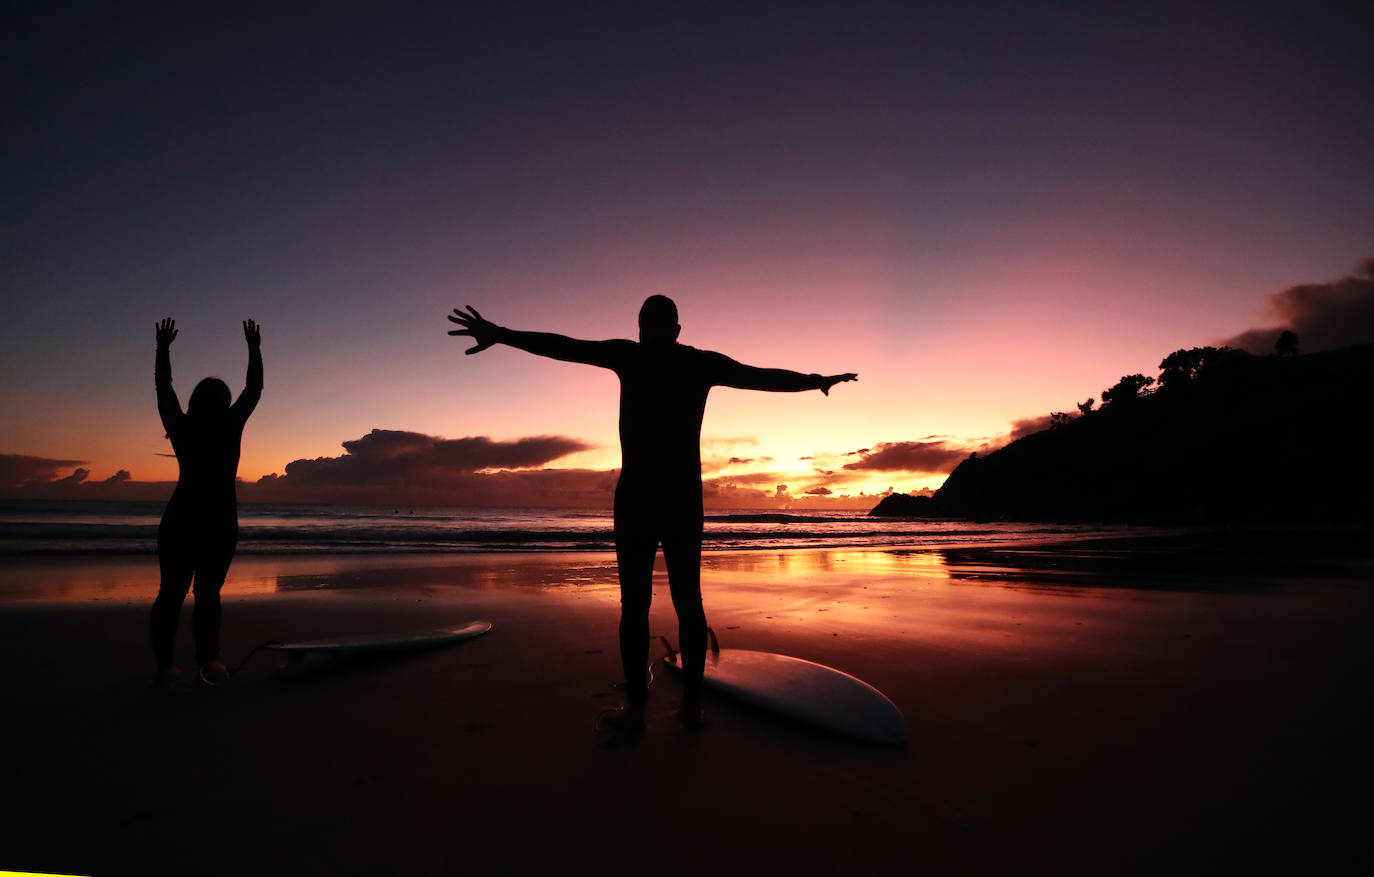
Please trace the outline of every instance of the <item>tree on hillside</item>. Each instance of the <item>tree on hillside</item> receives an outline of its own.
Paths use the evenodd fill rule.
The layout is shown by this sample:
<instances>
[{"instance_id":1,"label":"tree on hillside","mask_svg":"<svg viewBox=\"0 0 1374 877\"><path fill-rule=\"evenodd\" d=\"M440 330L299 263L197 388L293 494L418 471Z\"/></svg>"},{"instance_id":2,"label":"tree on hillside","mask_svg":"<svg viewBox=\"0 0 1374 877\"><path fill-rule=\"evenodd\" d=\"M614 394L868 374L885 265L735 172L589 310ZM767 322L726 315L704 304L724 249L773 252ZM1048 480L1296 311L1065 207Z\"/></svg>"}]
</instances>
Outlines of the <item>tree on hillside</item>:
<instances>
[{"instance_id":1,"label":"tree on hillside","mask_svg":"<svg viewBox=\"0 0 1374 877\"><path fill-rule=\"evenodd\" d=\"M1278 337L1275 344L1275 352L1280 356L1289 356L1296 355L1298 351L1299 341L1299 335L1291 330L1284 330Z\"/></svg>"},{"instance_id":2,"label":"tree on hillside","mask_svg":"<svg viewBox=\"0 0 1374 877\"><path fill-rule=\"evenodd\" d=\"M1091 412L1095 403L1095 399L1090 397L1086 401L1077 404L1077 408L1080 413L1080 416L1085 415Z\"/></svg>"},{"instance_id":3,"label":"tree on hillside","mask_svg":"<svg viewBox=\"0 0 1374 877\"><path fill-rule=\"evenodd\" d=\"M1147 377L1142 374L1124 375L1115 385L1104 390L1101 395L1103 406L1115 403L1128 404L1134 401L1155 382L1154 378Z\"/></svg>"},{"instance_id":4,"label":"tree on hillside","mask_svg":"<svg viewBox=\"0 0 1374 877\"><path fill-rule=\"evenodd\" d=\"M1180 349L1164 358L1159 365L1160 370L1159 382L1160 388L1170 388L1178 386L1194 379L1200 370L1206 354L1216 348L1204 347L1188 349Z\"/></svg>"},{"instance_id":5,"label":"tree on hillside","mask_svg":"<svg viewBox=\"0 0 1374 877\"><path fill-rule=\"evenodd\" d=\"M1178 350L1166 357L1160 364L1159 386L1163 389L1178 387L1190 382L1204 379L1209 375L1220 373L1240 360L1249 358L1250 354L1238 349L1224 346L1219 348L1207 346Z\"/></svg>"}]
</instances>

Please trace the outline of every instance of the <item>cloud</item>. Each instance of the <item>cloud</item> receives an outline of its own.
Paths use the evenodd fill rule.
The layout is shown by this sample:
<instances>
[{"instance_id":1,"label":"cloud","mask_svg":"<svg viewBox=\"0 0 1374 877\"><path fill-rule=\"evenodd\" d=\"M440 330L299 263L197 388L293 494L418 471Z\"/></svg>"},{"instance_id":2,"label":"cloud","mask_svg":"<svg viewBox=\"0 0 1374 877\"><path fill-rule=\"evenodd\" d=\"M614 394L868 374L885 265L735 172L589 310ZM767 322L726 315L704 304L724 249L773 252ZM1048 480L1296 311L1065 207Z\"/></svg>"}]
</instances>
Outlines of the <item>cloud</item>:
<instances>
[{"instance_id":1,"label":"cloud","mask_svg":"<svg viewBox=\"0 0 1374 877\"><path fill-rule=\"evenodd\" d=\"M1034 417L1019 419L1012 422L1012 429L1009 435L1004 441L1000 439L993 443L1006 444L1032 434L1037 433L1049 428L1052 424L1052 413Z\"/></svg>"},{"instance_id":2,"label":"cloud","mask_svg":"<svg viewBox=\"0 0 1374 877\"><path fill-rule=\"evenodd\" d=\"M703 479L703 490L708 493L732 488L745 487L753 488L763 486L773 489L783 476L776 472L746 472Z\"/></svg>"},{"instance_id":3,"label":"cloud","mask_svg":"<svg viewBox=\"0 0 1374 877\"><path fill-rule=\"evenodd\" d=\"M788 476L777 472L752 472L703 479L703 499L706 507L717 509L766 508L844 508L869 509L877 500L864 493L851 494L843 478L819 482L813 481L797 493L790 492L790 486L780 480Z\"/></svg>"},{"instance_id":4,"label":"cloud","mask_svg":"<svg viewBox=\"0 0 1374 877\"><path fill-rule=\"evenodd\" d=\"M573 453L590 449L594 446L576 439L560 436L538 436L509 441L496 441L486 437L447 439L414 432L375 429L363 437L341 443L347 453L340 456L295 460L285 466L285 475L268 477L263 480L278 486L301 487L441 487L458 483L473 473L485 470L533 469Z\"/></svg>"},{"instance_id":5,"label":"cloud","mask_svg":"<svg viewBox=\"0 0 1374 877\"><path fill-rule=\"evenodd\" d=\"M103 499L163 501L170 495L175 484L171 482L135 482L127 469L120 469L110 476L99 480L90 480L91 470L79 465L85 461L13 454L0 454L0 495L7 498L60 499ZM60 473L70 468L69 475Z\"/></svg>"},{"instance_id":6,"label":"cloud","mask_svg":"<svg viewBox=\"0 0 1374 877\"><path fill-rule=\"evenodd\" d=\"M76 485L85 481L90 474L90 469L77 467L72 474L63 478L55 480L51 483L55 485Z\"/></svg>"},{"instance_id":7,"label":"cloud","mask_svg":"<svg viewBox=\"0 0 1374 877\"><path fill-rule=\"evenodd\" d=\"M0 454L0 487L16 487L32 483L47 483L59 480L58 470L64 470L83 464L85 460L70 460L18 454Z\"/></svg>"},{"instance_id":8,"label":"cloud","mask_svg":"<svg viewBox=\"0 0 1374 877\"><path fill-rule=\"evenodd\" d=\"M699 440L703 452L717 452L722 448L727 448L741 445L756 446L759 439L755 436L704 436Z\"/></svg>"},{"instance_id":9,"label":"cloud","mask_svg":"<svg viewBox=\"0 0 1374 877\"><path fill-rule=\"evenodd\" d=\"M1011 422L1011 428L1008 432L988 437L967 440L962 447L965 456L974 452L981 455L991 453L1016 441L1027 436L1044 431L1054 425L1053 414L1047 413L1042 415L1018 419Z\"/></svg>"},{"instance_id":10,"label":"cloud","mask_svg":"<svg viewBox=\"0 0 1374 877\"><path fill-rule=\"evenodd\" d=\"M254 482L238 481L237 492L240 502L340 503L391 506L455 505L593 508L610 510L620 470L559 469L546 464L591 447L578 439L560 436L539 436L501 442L485 437L446 439L418 432L379 429L341 443L343 452L337 456L292 460L281 474L266 475ZM861 473L826 469L789 485L796 472L748 471L705 478L702 497L709 508L870 508L882 494L857 493L849 482L862 479ZM10 454L0 456L0 496L52 499L131 499L166 502L176 483L136 481L125 468L106 478L92 480L90 470L76 465L84 461ZM756 456L750 465L775 462L767 456ZM851 455L824 455L837 463Z\"/></svg>"},{"instance_id":11,"label":"cloud","mask_svg":"<svg viewBox=\"0 0 1374 877\"><path fill-rule=\"evenodd\" d=\"M618 470L550 469L523 469L453 473L443 480L402 483L350 483L328 484L297 481L284 475L266 476L254 483L241 483L238 492L240 501L362 504L369 505L417 506L422 505L611 508Z\"/></svg>"},{"instance_id":12,"label":"cloud","mask_svg":"<svg viewBox=\"0 0 1374 877\"><path fill-rule=\"evenodd\" d=\"M342 442L344 455L294 460L286 465L284 473L265 476L255 483L240 485L240 500L413 505L429 504L596 507L610 505L618 470L547 469L543 466L560 458L595 446L566 436L536 436L501 442L484 436L448 439L410 431L375 429L360 438Z\"/></svg>"},{"instance_id":13,"label":"cloud","mask_svg":"<svg viewBox=\"0 0 1374 877\"><path fill-rule=\"evenodd\" d=\"M747 457L739 456L731 456L727 458L717 457L703 457L701 467L703 474L721 472L732 467L737 467L770 464L776 462L774 457L764 455ZM719 476L723 477L735 477L733 476Z\"/></svg>"},{"instance_id":14,"label":"cloud","mask_svg":"<svg viewBox=\"0 0 1374 877\"><path fill-rule=\"evenodd\" d=\"M853 471L896 471L941 474L951 472L969 453L969 448L941 440L883 442L870 449L862 449L853 453L861 458L844 464L842 469Z\"/></svg>"},{"instance_id":15,"label":"cloud","mask_svg":"<svg viewBox=\"0 0 1374 877\"><path fill-rule=\"evenodd\" d=\"M1257 354L1272 353L1279 334L1286 329L1299 334L1301 352L1312 352L1357 344L1374 342L1374 256L1361 262L1351 275L1332 283L1308 284L1292 287L1269 297L1269 306L1279 323L1269 327L1250 329L1221 343Z\"/></svg>"}]
</instances>

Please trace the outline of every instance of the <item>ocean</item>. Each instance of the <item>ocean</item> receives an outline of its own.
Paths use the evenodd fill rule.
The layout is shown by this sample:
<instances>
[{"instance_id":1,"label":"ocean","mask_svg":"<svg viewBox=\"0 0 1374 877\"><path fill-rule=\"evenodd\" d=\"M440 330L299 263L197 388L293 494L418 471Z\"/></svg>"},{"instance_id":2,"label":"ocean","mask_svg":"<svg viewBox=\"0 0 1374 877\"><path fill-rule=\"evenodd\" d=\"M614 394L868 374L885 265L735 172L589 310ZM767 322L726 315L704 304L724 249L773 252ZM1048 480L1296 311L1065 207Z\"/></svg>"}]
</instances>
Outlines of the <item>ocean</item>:
<instances>
[{"instance_id":1,"label":"ocean","mask_svg":"<svg viewBox=\"0 0 1374 877\"><path fill-rule=\"evenodd\" d=\"M239 505L239 554L264 555L354 553L452 553L610 551L615 548L610 510L436 507L395 507L245 503ZM826 548L933 548L996 544L1013 545L1120 535L1127 529L1093 525L870 518L862 511L707 510L703 549L707 550ZM13 500L0 502L0 555L133 555L153 553L163 503Z\"/></svg>"}]
</instances>

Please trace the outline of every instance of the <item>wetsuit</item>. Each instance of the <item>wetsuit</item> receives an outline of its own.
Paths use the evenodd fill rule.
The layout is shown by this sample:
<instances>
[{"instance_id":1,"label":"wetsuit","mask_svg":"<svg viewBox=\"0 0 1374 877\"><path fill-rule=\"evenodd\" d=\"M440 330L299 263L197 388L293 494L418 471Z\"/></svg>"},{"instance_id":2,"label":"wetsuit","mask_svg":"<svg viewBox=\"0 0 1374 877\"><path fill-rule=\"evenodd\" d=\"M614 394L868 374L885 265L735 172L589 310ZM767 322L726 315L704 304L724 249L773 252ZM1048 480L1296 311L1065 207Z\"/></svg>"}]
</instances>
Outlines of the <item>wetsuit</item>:
<instances>
[{"instance_id":1,"label":"wetsuit","mask_svg":"<svg viewBox=\"0 0 1374 877\"><path fill-rule=\"evenodd\" d=\"M243 427L259 401L263 385L263 366L259 346L250 344L246 386L235 404L214 414L194 417L183 412L172 386L169 350L160 346L157 352L155 378L159 414L179 464L179 479L157 529L161 586L150 615L150 630L157 667L161 671L170 667L180 610L194 577L195 597L192 621L197 663L203 666L217 658L221 611L219 594L235 551L238 529L235 485Z\"/></svg>"},{"instance_id":2,"label":"wetsuit","mask_svg":"<svg viewBox=\"0 0 1374 877\"><path fill-rule=\"evenodd\" d=\"M620 379L619 430L623 462L615 493L614 524L622 609L618 635L630 706L642 706L647 698L647 669L653 564L658 547L662 545L673 604L678 617L685 703L699 703L706 648L706 622L701 598L700 565L703 524L700 435L706 401L712 386L787 392L819 389L818 376L746 366L726 356L672 342L584 341L551 334L500 330L500 342L554 359L591 364L613 370Z\"/></svg>"}]
</instances>

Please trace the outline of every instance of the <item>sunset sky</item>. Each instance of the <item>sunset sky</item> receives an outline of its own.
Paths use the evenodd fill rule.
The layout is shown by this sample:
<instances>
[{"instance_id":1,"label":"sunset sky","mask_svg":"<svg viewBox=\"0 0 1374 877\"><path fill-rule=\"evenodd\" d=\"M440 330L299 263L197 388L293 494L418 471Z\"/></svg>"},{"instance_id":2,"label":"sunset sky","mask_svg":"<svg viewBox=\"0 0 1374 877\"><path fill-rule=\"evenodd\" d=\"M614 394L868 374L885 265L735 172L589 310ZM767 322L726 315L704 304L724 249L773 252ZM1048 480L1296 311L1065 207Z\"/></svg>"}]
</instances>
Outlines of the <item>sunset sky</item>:
<instances>
[{"instance_id":1,"label":"sunset sky","mask_svg":"<svg viewBox=\"0 0 1374 877\"><path fill-rule=\"evenodd\" d=\"M121 4L7 4L4 211L0 264L6 304L1 385L9 484L66 477L79 465L95 483L125 469L134 483L176 478L156 413L152 382L155 320L177 319L172 367L183 404L197 379L215 373L240 390L247 361L239 321L250 316L262 325L267 390L245 436L240 476L250 483L302 459L350 455L312 468L318 489L454 484L454 501L524 502L595 488L618 463L615 376L498 347L468 358L443 315L468 303L499 324L591 338L635 337L635 312L646 294L663 292L679 302L683 342L760 366L861 375L829 396L714 390L703 429L706 476L724 504L803 503L809 489L840 496L935 487L969 450L1006 438L1014 423L1072 407L1129 372L1155 373L1164 354L1286 322L1270 297L1298 284L1337 281L1374 253L1374 79L1359 4L1122 5L1062 4L481 4L310 4L311 12L282 13L290 4L189 4L155 13ZM377 474L365 455L415 464Z\"/></svg>"}]
</instances>

